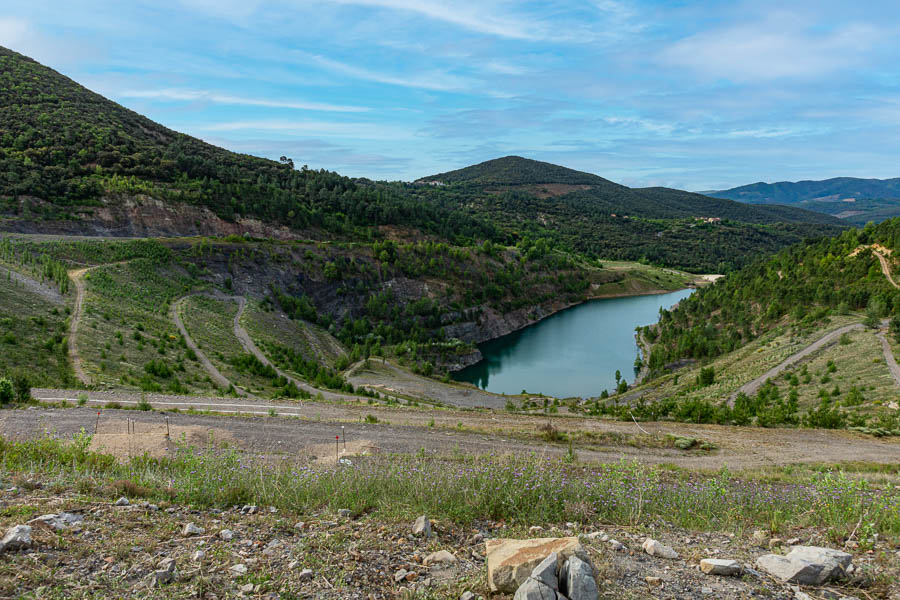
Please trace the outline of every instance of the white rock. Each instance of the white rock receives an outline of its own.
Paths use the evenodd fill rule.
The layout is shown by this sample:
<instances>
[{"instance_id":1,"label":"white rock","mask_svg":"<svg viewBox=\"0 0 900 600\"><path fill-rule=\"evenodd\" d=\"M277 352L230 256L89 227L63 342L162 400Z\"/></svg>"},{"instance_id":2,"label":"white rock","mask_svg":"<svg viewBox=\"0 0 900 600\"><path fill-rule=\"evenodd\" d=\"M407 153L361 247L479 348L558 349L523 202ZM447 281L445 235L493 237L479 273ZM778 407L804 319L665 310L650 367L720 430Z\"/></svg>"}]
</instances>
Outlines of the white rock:
<instances>
[{"instance_id":1,"label":"white rock","mask_svg":"<svg viewBox=\"0 0 900 600\"><path fill-rule=\"evenodd\" d=\"M250 583L248 583L240 587L240 591L244 593L252 593L254 589L254 584Z\"/></svg>"},{"instance_id":2,"label":"white rock","mask_svg":"<svg viewBox=\"0 0 900 600\"><path fill-rule=\"evenodd\" d=\"M307 568L308 569L304 569L299 573L298 578L302 581L311 580L313 577L313 572L312 570Z\"/></svg>"},{"instance_id":3,"label":"white rock","mask_svg":"<svg viewBox=\"0 0 900 600\"><path fill-rule=\"evenodd\" d=\"M37 517L27 522L31 524L43 524L54 530L64 530L73 525L84 520L84 516L76 514L64 512L59 514L48 514Z\"/></svg>"},{"instance_id":4,"label":"white rock","mask_svg":"<svg viewBox=\"0 0 900 600\"><path fill-rule=\"evenodd\" d=\"M115 502L115 506L129 506L130 504L129 500L125 496L121 497Z\"/></svg>"},{"instance_id":5,"label":"white rock","mask_svg":"<svg viewBox=\"0 0 900 600\"><path fill-rule=\"evenodd\" d=\"M441 550L430 554L422 561L425 566L430 566L433 564L450 564L458 562L457 557L451 553L445 550Z\"/></svg>"},{"instance_id":6,"label":"white rock","mask_svg":"<svg viewBox=\"0 0 900 600\"><path fill-rule=\"evenodd\" d=\"M222 529L218 534L219 538L225 541L231 541L234 536L233 532L229 529Z\"/></svg>"},{"instance_id":7,"label":"white rock","mask_svg":"<svg viewBox=\"0 0 900 600\"><path fill-rule=\"evenodd\" d=\"M182 529L182 536L202 535L206 531L202 528L197 526L194 523L190 522L184 525Z\"/></svg>"},{"instance_id":8,"label":"white rock","mask_svg":"<svg viewBox=\"0 0 900 600\"><path fill-rule=\"evenodd\" d=\"M32 544L31 535L32 527L25 525L19 525L9 528L0 542L0 552L8 550L16 550L29 548Z\"/></svg>"},{"instance_id":9,"label":"white rock","mask_svg":"<svg viewBox=\"0 0 900 600\"><path fill-rule=\"evenodd\" d=\"M459 598L459 600L476 600L476 597L474 593L470 591L464 591Z\"/></svg>"},{"instance_id":10,"label":"white rock","mask_svg":"<svg viewBox=\"0 0 900 600\"><path fill-rule=\"evenodd\" d=\"M295 523L294 528L298 530L300 530L304 529L305 525L305 522L300 521L300 522Z\"/></svg>"},{"instance_id":11,"label":"white rock","mask_svg":"<svg viewBox=\"0 0 900 600\"><path fill-rule=\"evenodd\" d=\"M406 569L400 569L393 574L394 581L398 583L404 580L408 572Z\"/></svg>"},{"instance_id":12,"label":"white rock","mask_svg":"<svg viewBox=\"0 0 900 600\"><path fill-rule=\"evenodd\" d=\"M607 541L614 551L625 551L626 549L625 545L615 539L611 539Z\"/></svg>"},{"instance_id":13,"label":"white rock","mask_svg":"<svg viewBox=\"0 0 900 600\"><path fill-rule=\"evenodd\" d=\"M413 535L420 536L431 537L432 533L431 524L427 516L423 515L416 519L412 531Z\"/></svg>"},{"instance_id":14,"label":"white rock","mask_svg":"<svg viewBox=\"0 0 900 600\"><path fill-rule=\"evenodd\" d=\"M236 575L243 575L247 573L248 569L246 565L239 563L231 566L229 570Z\"/></svg>"},{"instance_id":15,"label":"white rock","mask_svg":"<svg viewBox=\"0 0 900 600\"><path fill-rule=\"evenodd\" d=\"M643 550L649 555L669 559L677 559L679 556L675 550L668 546L664 545L657 541L650 538L646 538L642 545Z\"/></svg>"},{"instance_id":16,"label":"white rock","mask_svg":"<svg viewBox=\"0 0 900 600\"><path fill-rule=\"evenodd\" d=\"M737 561L728 559L722 559L708 558L700 560L700 567L703 572L710 575L729 576L739 576L742 571L742 567Z\"/></svg>"},{"instance_id":17,"label":"white rock","mask_svg":"<svg viewBox=\"0 0 900 600\"><path fill-rule=\"evenodd\" d=\"M205 558L206 554L205 552L201 550L196 550L192 556L192 560L195 562L199 562L203 560Z\"/></svg>"}]
</instances>

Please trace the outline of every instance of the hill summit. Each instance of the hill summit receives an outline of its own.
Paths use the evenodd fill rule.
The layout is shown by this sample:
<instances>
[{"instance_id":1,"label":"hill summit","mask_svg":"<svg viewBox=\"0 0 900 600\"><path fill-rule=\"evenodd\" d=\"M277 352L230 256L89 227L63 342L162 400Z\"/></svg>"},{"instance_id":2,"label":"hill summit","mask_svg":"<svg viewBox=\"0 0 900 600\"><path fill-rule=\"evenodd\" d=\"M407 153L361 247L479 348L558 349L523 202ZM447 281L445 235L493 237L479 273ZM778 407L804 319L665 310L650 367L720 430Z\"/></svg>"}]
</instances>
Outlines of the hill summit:
<instances>
[{"instance_id":1,"label":"hill summit","mask_svg":"<svg viewBox=\"0 0 900 600\"><path fill-rule=\"evenodd\" d=\"M550 163L529 159L518 156L506 156L463 168L422 178L418 182L462 183L467 182L488 185L522 185L545 184L591 185L619 185L596 175L571 169Z\"/></svg>"}]
</instances>

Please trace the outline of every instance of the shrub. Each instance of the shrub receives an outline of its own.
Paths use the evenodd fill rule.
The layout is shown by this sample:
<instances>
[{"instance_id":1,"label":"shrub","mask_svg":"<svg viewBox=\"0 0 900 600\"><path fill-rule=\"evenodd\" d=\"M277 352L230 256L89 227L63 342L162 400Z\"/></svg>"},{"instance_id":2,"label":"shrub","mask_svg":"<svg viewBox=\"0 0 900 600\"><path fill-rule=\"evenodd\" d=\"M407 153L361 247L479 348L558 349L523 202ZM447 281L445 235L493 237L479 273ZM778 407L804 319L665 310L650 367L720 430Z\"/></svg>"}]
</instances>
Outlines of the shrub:
<instances>
[{"instance_id":1,"label":"shrub","mask_svg":"<svg viewBox=\"0 0 900 600\"><path fill-rule=\"evenodd\" d=\"M365 423L371 424L375 424L379 422L378 418L375 416L371 414L367 414L365 418Z\"/></svg>"},{"instance_id":2,"label":"shrub","mask_svg":"<svg viewBox=\"0 0 900 600\"><path fill-rule=\"evenodd\" d=\"M705 387L710 385L715 382L715 372L714 367L710 366L711 367L701 368L700 372L697 378L697 382L701 387Z\"/></svg>"},{"instance_id":3,"label":"shrub","mask_svg":"<svg viewBox=\"0 0 900 600\"><path fill-rule=\"evenodd\" d=\"M0 404L7 404L13 401L14 397L14 388L12 383L9 379L5 378L0 378Z\"/></svg>"}]
</instances>

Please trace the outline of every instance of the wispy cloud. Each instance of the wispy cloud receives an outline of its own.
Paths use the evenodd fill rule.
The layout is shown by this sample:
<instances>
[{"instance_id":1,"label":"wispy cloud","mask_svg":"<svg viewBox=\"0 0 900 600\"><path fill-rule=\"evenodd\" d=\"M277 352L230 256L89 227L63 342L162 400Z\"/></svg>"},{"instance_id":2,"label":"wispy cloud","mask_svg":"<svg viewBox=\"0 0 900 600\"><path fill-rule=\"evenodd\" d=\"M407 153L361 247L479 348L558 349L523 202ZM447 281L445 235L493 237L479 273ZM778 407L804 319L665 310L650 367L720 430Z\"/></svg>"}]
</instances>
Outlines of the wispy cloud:
<instances>
[{"instance_id":1,"label":"wispy cloud","mask_svg":"<svg viewBox=\"0 0 900 600\"><path fill-rule=\"evenodd\" d=\"M452 91L464 91L469 90L476 86L476 82L470 78L456 75L440 69L433 69L411 75L396 75L353 65L329 58L324 56L297 51L295 55L332 73L372 82L403 87L445 92Z\"/></svg>"},{"instance_id":2,"label":"wispy cloud","mask_svg":"<svg viewBox=\"0 0 900 600\"><path fill-rule=\"evenodd\" d=\"M123 90L115 93L118 97L169 100L177 101L208 102L232 105L254 106L314 111L359 113L371 110L366 107L339 105L323 103L273 100L262 98L253 98L234 96L207 91L167 88L169 89L143 90Z\"/></svg>"},{"instance_id":3,"label":"wispy cloud","mask_svg":"<svg viewBox=\"0 0 900 600\"><path fill-rule=\"evenodd\" d=\"M869 24L850 24L827 30L798 28L796 23L805 21L800 15L782 14L758 22L705 31L680 40L662 51L661 59L664 64L685 68L710 78L741 82L765 82L788 78L807 80L825 76L863 62L869 52L885 34Z\"/></svg>"},{"instance_id":4,"label":"wispy cloud","mask_svg":"<svg viewBox=\"0 0 900 600\"><path fill-rule=\"evenodd\" d=\"M261 120L229 121L215 123L198 127L199 131L225 132L234 131L260 131L277 132L284 135L328 136L332 137L385 140L407 139L413 137L413 133L403 127L373 123L360 123L325 121L303 121L268 119Z\"/></svg>"},{"instance_id":5,"label":"wispy cloud","mask_svg":"<svg viewBox=\"0 0 900 600\"><path fill-rule=\"evenodd\" d=\"M404 11L418 14L428 18L452 24L471 31L507 38L525 40L538 40L545 36L531 24L510 17L508 12L503 17L492 13L490 3L471 4L460 2L450 2L439 0L333 0L339 4L343 4L381 8Z\"/></svg>"}]
</instances>

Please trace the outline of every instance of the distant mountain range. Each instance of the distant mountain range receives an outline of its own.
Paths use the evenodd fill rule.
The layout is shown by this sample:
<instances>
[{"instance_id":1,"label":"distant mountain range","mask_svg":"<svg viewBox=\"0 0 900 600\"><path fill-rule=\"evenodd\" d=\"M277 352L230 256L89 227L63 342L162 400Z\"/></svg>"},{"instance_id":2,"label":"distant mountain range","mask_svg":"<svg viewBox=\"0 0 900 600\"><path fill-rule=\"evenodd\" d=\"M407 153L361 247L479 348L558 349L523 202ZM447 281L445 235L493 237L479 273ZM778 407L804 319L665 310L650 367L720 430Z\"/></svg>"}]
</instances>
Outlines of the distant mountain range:
<instances>
[{"instance_id":1,"label":"distant mountain range","mask_svg":"<svg viewBox=\"0 0 900 600\"><path fill-rule=\"evenodd\" d=\"M756 183L725 190L701 192L709 196L760 205L776 204L799 207L835 216L853 224L864 224L869 221L879 222L900 215L900 178L879 180L845 177L839 177L820 181L807 180L798 182Z\"/></svg>"}]
</instances>

